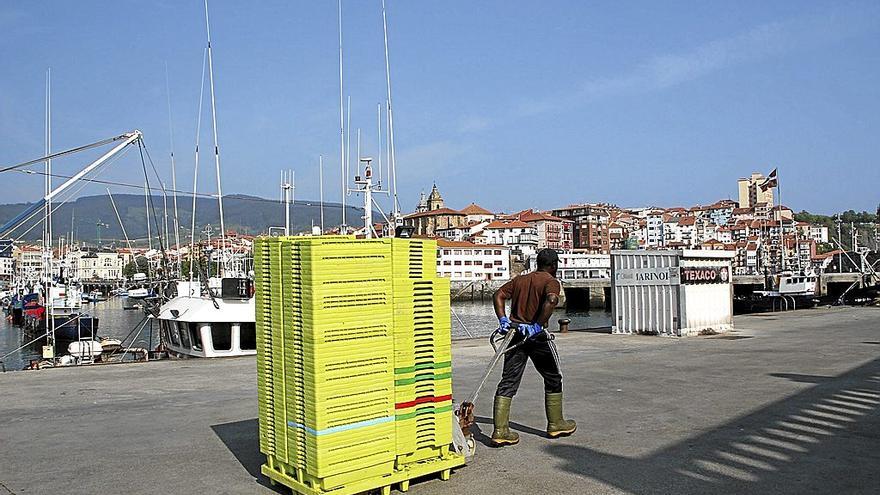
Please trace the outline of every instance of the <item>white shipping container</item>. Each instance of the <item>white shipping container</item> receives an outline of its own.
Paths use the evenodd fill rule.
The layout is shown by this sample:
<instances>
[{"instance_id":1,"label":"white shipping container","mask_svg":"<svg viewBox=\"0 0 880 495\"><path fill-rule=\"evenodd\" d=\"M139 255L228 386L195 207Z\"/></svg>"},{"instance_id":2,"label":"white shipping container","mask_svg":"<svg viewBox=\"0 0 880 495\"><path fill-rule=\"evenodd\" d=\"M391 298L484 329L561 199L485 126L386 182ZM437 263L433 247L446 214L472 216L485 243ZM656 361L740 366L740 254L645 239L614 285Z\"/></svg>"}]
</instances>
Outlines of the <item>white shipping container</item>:
<instances>
[{"instance_id":1,"label":"white shipping container","mask_svg":"<svg viewBox=\"0 0 880 495\"><path fill-rule=\"evenodd\" d=\"M640 333L673 336L683 336L711 332L725 332L733 328L732 311L732 296L733 292L731 263L734 253L725 251L673 250L612 250L612 332L620 334Z\"/></svg>"}]
</instances>

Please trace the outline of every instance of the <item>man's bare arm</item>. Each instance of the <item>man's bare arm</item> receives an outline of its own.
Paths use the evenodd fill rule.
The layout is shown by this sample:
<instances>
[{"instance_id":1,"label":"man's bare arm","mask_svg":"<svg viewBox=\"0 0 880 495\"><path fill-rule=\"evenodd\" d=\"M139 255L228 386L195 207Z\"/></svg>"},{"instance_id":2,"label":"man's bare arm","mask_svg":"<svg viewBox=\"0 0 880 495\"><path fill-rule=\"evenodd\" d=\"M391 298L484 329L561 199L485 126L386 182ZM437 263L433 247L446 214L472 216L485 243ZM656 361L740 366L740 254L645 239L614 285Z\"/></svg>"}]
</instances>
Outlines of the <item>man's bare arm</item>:
<instances>
[{"instance_id":1,"label":"man's bare arm","mask_svg":"<svg viewBox=\"0 0 880 495\"><path fill-rule=\"evenodd\" d=\"M493 301L496 317L500 319L501 317L505 316L505 301L508 297L499 289L494 293L493 297Z\"/></svg>"},{"instance_id":2,"label":"man's bare arm","mask_svg":"<svg viewBox=\"0 0 880 495\"><path fill-rule=\"evenodd\" d=\"M537 322L543 327L547 327L550 318L554 310L559 302L559 298L557 294L551 294L553 293L547 295L541 307Z\"/></svg>"}]
</instances>

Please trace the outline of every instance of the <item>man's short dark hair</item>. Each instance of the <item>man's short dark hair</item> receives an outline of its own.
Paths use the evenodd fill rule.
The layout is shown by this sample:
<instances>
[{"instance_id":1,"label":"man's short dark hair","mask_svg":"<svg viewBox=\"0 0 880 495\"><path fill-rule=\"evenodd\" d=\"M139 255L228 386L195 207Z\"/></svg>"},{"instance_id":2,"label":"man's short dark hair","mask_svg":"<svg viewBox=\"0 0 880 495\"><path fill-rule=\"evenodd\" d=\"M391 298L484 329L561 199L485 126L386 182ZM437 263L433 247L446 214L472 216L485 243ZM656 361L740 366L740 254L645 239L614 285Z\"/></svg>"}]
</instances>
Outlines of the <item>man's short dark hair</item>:
<instances>
[{"instance_id":1,"label":"man's short dark hair","mask_svg":"<svg viewBox=\"0 0 880 495\"><path fill-rule=\"evenodd\" d=\"M556 251L552 249L546 248L538 252L536 264L538 269L550 267L557 263L559 259Z\"/></svg>"}]
</instances>

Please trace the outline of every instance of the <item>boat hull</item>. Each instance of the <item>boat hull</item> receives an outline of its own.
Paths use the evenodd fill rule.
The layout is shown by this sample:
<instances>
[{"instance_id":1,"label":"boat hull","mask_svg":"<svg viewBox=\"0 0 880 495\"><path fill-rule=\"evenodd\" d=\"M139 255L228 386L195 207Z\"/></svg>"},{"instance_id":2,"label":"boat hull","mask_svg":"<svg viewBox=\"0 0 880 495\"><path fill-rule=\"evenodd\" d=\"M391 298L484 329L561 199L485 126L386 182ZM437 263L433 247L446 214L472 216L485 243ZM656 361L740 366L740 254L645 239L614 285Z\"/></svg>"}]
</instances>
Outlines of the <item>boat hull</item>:
<instances>
[{"instance_id":1,"label":"boat hull","mask_svg":"<svg viewBox=\"0 0 880 495\"><path fill-rule=\"evenodd\" d=\"M68 316L55 316L55 339L61 341L77 341L81 339L89 339L94 338L97 334L99 323L99 318L86 315L82 315L76 318ZM45 321L41 318L27 318L25 326L33 338L41 336L40 341L45 341Z\"/></svg>"}]
</instances>

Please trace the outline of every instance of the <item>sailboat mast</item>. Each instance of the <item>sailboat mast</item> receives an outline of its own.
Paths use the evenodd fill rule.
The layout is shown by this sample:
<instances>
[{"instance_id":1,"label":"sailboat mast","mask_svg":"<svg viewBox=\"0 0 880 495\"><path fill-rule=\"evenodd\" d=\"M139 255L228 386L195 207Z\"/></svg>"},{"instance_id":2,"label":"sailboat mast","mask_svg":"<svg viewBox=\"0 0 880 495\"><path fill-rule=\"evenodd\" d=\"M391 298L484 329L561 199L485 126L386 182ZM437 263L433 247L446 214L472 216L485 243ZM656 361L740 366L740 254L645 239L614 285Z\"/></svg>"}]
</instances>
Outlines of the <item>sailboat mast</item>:
<instances>
[{"instance_id":1,"label":"sailboat mast","mask_svg":"<svg viewBox=\"0 0 880 495\"><path fill-rule=\"evenodd\" d=\"M150 216L149 193L148 184L145 179L144 188L145 210L146 214L147 234L148 245L148 249L152 249L152 238L150 222Z\"/></svg>"},{"instance_id":2,"label":"sailboat mast","mask_svg":"<svg viewBox=\"0 0 880 495\"><path fill-rule=\"evenodd\" d=\"M345 175L346 181L349 176L350 172L351 136L351 96L349 95L347 99L347 112L346 135L346 148L347 152L346 154ZM346 188L346 196L348 192Z\"/></svg>"},{"instance_id":3,"label":"sailboat mast","mask_svg":"<svg viewBox=\"0 0 880 495\"><path fill-rule=\"evenodd\" d=\"M338 0L338 24L339 46L339 86L340 137L340 159L341 181L341 227L343 231L347 220L345 217L346 211L345 207L346 203L345 199L347 194L346 181L346 158L345 135L344 104L343 65L343 48L342 25L342 11L341 0Z\"/></svg>"},{"instance_id":4,"label":"sailboat mast","mask_svg":"<svg viewBox=\"0 0 880 495\"><path fill-rule=\"evenodd\" d=\"M778 167L775 167L777 183L776 187L778 195L777 199L778 201L777 209L779 217L779 224L781 235L782 245L781 254L782 252L781 267L781 271L786 271L786 257L785 234L784 217L783 219L782 210L781 189L779 186L780 182L779 178Z\"/></svg>"},{"instance_id":5,"label":"sailboat mast","mask_svg":"<svg viewBox=\"0 0 880 495\"><path fill-rule=\"evenodd\" d=\"M389 137L389 164L391 177L388 178L392 183L392 217L395 229L399 220L399 205L397 191L396 164L396 160L394 148L393 121L393 109L391 93L391 86L390 65L388 44L387 21L385 0L382 0L382 6L383 26L385 57L387 97Z\"/></svg>"},{"instance_id":6,"label":"sailboat mast","mask_svg":"<svg viewBox=\"0 0 880 495\"><path fill-rule=\"evenodd\" d=\"M194 173L192 199L191 224L191 239L189 256L190 260L189 267L189 281L193 283L193 266L198 260L195 256L196 215L198 174L199 164L199 154L200 136L205 75L207 59L207 48L203 56L203 64L201 76L200 95L198 109L197 125L194 162Z\"/></svg>"},{"instance_id":7,"label":"sailboat mast","mask_svg":"<svg viewBox=\"0 0 880 495\"><path fill-rule=\"evenodd\" d=\"M221 266L225 271L226 265L226 248L225 229L223 205L223 197L221 185L220 162L216 115L215 94L213 72L212 52L210 32L210 26L208 14L208 0L205 0L206 22L208 63L210 88L212 119L215 169L217 188L221 237Z\"/></svg>"},{"instance_id":8,"label":"sailboat mast","mask_svg":"<svg viewBox=\"0 0 880 495\"><path fill-rule=\"evenodd\" d=\"M52 226L51 222L52 204L51 200L52 184L51 176L52 172L51 159L47 159L45 164L46 178L45 176L46 206L44 221L44 237L43 270L45 317L44 316L47 345L52 348L52 355L54 356L55 333L53 313L53 301L50 290L52 267ZM51 68L47 68L46 78L46 109L45 148L46 156L51 155Z\"/></svg>"},{"instance_id":9,"label":"sailboat mast","mask_svg":"<svg viewBox=\"0 0 880 495\"><path fill-rule=\"evenodd\" d=\"M175 233L175 241L177 256L177 267L178 277L180 276L181 264L180 242L179 231L179 222L177 196L176 173L174 150L172 115L170 92L170 88L168 74L167 61L165 67L166 91L168 111L170 149L171 174L172 184L172 193L174 216L173 224Z\"/></svg>"}]
</instances>

